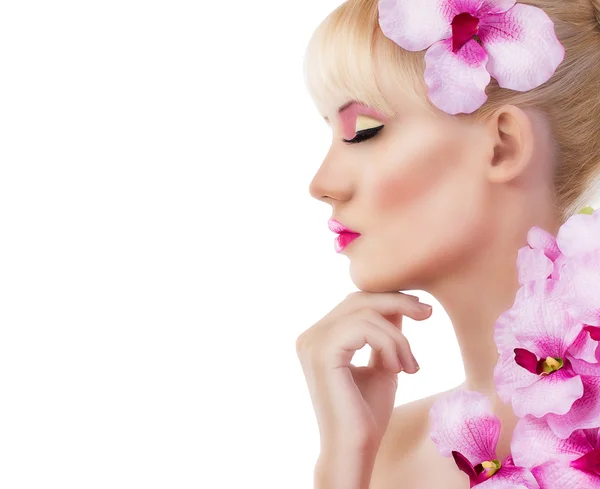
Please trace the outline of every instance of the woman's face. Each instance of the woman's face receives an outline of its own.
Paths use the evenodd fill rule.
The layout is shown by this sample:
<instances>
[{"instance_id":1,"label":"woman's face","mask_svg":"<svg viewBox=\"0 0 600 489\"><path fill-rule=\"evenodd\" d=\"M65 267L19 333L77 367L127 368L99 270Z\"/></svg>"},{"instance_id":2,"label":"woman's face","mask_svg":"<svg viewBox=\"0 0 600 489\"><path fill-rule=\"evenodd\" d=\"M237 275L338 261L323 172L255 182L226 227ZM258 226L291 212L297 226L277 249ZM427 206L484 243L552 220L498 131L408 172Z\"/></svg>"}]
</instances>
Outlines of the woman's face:
<instances>
[{"instance_id":1,"label":"woman's face","mask_svg":"<svg viewBox=\"0 0 600 489\"><path fill-rule=\"evenodd\" d=\"M361 235L340 252L349 257L351 278L360 290L375 292L422 289L468 262L475 252L480 253L492 225L485 215L490 205L489 184L486 179L486 172L493 157L493 143L483 126L443 114L438 118L417 101L399 95L390 100L398 115L390 120L370 108L353 104L338 112L333 108L326 116L333 132L332 144L322 164L310 184L310 195L332 206L331 217ZM361 134L371 138L353 144L343 142L353 138L356 131L383 126L379 131L365 131Z\"/></svg>"}]
</instances>

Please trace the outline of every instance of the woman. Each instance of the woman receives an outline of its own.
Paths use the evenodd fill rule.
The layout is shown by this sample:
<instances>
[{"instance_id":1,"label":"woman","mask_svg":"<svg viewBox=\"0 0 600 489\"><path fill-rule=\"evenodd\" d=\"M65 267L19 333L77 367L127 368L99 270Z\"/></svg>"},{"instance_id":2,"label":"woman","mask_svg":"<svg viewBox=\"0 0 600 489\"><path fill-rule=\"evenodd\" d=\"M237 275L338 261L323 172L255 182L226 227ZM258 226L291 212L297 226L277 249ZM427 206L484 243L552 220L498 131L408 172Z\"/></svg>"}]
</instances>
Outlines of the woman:
<instances>
[{"instance_id":1,"label":"woman","mask_svg":"<svg viewBox=\"0 0 600 489\"><path fill-rule=\"evenodd\" d=\"M552 21L529 27L526 49L513 52L502 70L481 58L471 73L451 64L464 43L476 54L486 47L483 17L476 17L477 7L507 11L515 1L387 0L349 0L330 14L314 33L306 55L306 83L320 113L330 124L333 135L331 147L310 185L310 195L332 206L331 229L339 233L337 251L348 255L352 280L361 291L353 293L298 338L297 347L320 429L321 451L315 470L316 489L447 489L468 487L468 478L457 469L453 459L441 457L430 438L429 410L440 394L394 408L398 373L415 374L419 367L401 330L403 314L420 321L428 318L432 312L402 290L425 290L436 298L448 314L455 329L465 367L466 383L455 388L481 392L489 397L503 427L498 447L499 459L509 455L511 434L517 420L512 410L498 399L494 384L494 368L499 358L493 336L495 320L512 305L519 286L516 263L518 249L525 245L528 230L535 225L555 234L563 222L593 197L600 170L600 0L533 0L518 3L528 9L520 20L525 25L538 14ZM446 32L448 52L424 51L432 42L419 42L434 27L436 13L454 11L453 23ZM349 363L355 351L367 344L373 349L368 367L356 367ZM518 85L524 80L536 79L534 88ZM499 78L486 79L486 69ZM459 8L475 8L468 15Z\"/></svg>"}]
</instances>

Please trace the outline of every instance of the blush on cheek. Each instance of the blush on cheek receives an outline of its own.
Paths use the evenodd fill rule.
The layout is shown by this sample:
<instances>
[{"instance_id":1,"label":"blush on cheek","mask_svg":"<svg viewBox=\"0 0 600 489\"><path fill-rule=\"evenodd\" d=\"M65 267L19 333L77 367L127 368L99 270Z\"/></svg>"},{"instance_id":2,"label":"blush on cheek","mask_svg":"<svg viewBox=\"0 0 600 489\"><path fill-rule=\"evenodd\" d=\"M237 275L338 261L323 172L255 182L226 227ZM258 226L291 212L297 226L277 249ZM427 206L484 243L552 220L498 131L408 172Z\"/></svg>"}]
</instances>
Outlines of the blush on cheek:
<instances>
[{"instance_id":1,"label":"blush on cheek","mask_svg":"<svg viewBox=\"0 0 600 489\"><path fill-rule=\"evenodd\" d=\"M404 207L417 201L427 194L432 184L431 180L425 176L427 172L420 171L415 167L408 169L398 169L381 176L376 180L372 182L373 198L376 206L379 211L384 212L391 210L397 207Z\"/></svg>"},{"instance_id":2,"label":"blush on cheek","mask_svg":"<svg viewBox=\"0 0 600 489\"><path fill-rule=\"evenodd\" d=\"M373 198L380 210L388 209L393 207L414 204L418 207L434 202L439 194L445 193L444 188L453 180L458 177L461 170L461 152L452 141L447 141L444 137L433 138L430 131L427 139L421 137L420 141L417 134L413 140L418 142L418 148L411 147L407 143L403 148L403 157L397 161L389 162L384 172L372 177Z\"/></svg>"}]
</instances>

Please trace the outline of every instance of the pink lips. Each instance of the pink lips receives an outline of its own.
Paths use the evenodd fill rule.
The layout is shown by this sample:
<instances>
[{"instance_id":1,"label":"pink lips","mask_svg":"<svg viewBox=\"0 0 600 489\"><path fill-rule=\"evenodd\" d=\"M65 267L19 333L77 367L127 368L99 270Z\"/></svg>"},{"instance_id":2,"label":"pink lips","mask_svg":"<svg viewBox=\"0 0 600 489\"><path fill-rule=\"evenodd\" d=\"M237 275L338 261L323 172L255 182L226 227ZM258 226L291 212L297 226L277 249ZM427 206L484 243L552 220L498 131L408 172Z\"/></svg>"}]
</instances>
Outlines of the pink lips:
<instances>
[{"instance_id":1,"label":"pink lips","mask_svg":"<svg viewBox=\"0 0 600 489\"><path fill-rule=\"evenodd\" d=\"M328 226L330 230L338 234L334 242L336 252L339 253L349 244L362 234L355 232L348 228L347 228L337 221L331 218L328 222Z\"/></svg>"}]
</instances>

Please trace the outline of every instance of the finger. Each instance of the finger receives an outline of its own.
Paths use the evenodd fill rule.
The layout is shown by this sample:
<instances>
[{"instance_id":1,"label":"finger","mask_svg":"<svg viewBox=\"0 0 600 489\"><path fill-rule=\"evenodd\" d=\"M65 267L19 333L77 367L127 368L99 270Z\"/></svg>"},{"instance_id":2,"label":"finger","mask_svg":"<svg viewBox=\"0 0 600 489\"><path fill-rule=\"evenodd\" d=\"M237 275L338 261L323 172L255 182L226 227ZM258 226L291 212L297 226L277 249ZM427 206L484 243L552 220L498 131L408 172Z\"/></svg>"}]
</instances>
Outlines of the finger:
<instances>
[{"instance_id":1,"label":"finger","mask_svg":"<svg viewBox=\"0 0 600 489\"><path fill-rule=\"evenodd\" d=\"M375 349L371 347L371 353L369 359L368 366L369 368L384 369L390 369L381 351ZM393 371L398 373L404 369L402 363L399 358L396 347L396 354L397 370Z\"/></svg>"},{"instance_id":2,"label":"finger","mask_svg":"<svg viewBox=\"0 0 600 489\"><path fill-rule=\"evenodd\" d=\"M387 370L390 370L395 373L401 372L404 368L398 355L398 351L394 339L389 337L386 332L380 331L383 332L385 341L382 341L381 346L375 344L378 338L376 335L368 336L374 340L368 342L371 348L371 352L369 360L368 367ZM380 326L372 322L368 321L368 323L378 330Z\"/></svg>"},{"instance_id":3,"label":"finger","mask_svg":"<svg viewBox=\"0 0 600 489\"><path fill-rule=\"evenodd\" d=\"M403 333L396 328L395 325L383 317L375 311L371 310L364 310L362 313L372 322L378 325L394 339L396 345L398 357L406 372L409 373L416 373L419 369L418 364L413 354L408 340Z\"/></svg>"},{"instance_id":4,"label":"finger","mask_svg":"<svg viewBox=\"0 0 600 489\"><path fill-rule=\"evenodd\" d=\"M386 315L382 315L385 319L389 321L400 331L402 331L402 320L404 316L403 315L399 313L394 313L396 314Z\"/></svg>"},{"instance_id":5,"label":"finger","mask_svg":"<svg viewBox=\"0 0 600 489\"><path fill-rule=\"evenodd\" d=\"M419 305L422 304L412 296L400 292L370 293L359 291L350 294L327 315L330 318L335 318L353 312L355 312L367 307L375 310L382 315L402 314L419 321L425 319L430 316L431 311Z\"/></svg>"},{"instance_id":6,"label":"finger","mask_svg":"<svg viewBox=\"0 0 600 489\"><path fill-rule=\"evenodd\" d=\"M384 367L382 355L378 351L371 349L371 353L369 358L368 367L375 368L382 368ZM391 314L393 315L383 316L389 321L400 331L402 330L402 322L403 314ZM400 360L400 365L403 371L404 366Z\"/></svg>"},{"instance_id":7,"label":"finger","mask_svg":"<svg viewBox=\"0 0 600 489\"><path fill-rule=\"evenodd\" d=\"M326 352L314 352L317 358L317 362L333 362L333 364L322 366L336 368L348 366L354 353L368 344L381 357L379 365L383 368L385 368L397 373L401 370L401 366L398 356L396 342L394 338L380 326L371 322L368 317L362 316L353 316L351 323L346 323L335 332L337 340L329 345L329 348L334 348L339 353L335 356Z\"/></svg>"}]
</instances>

